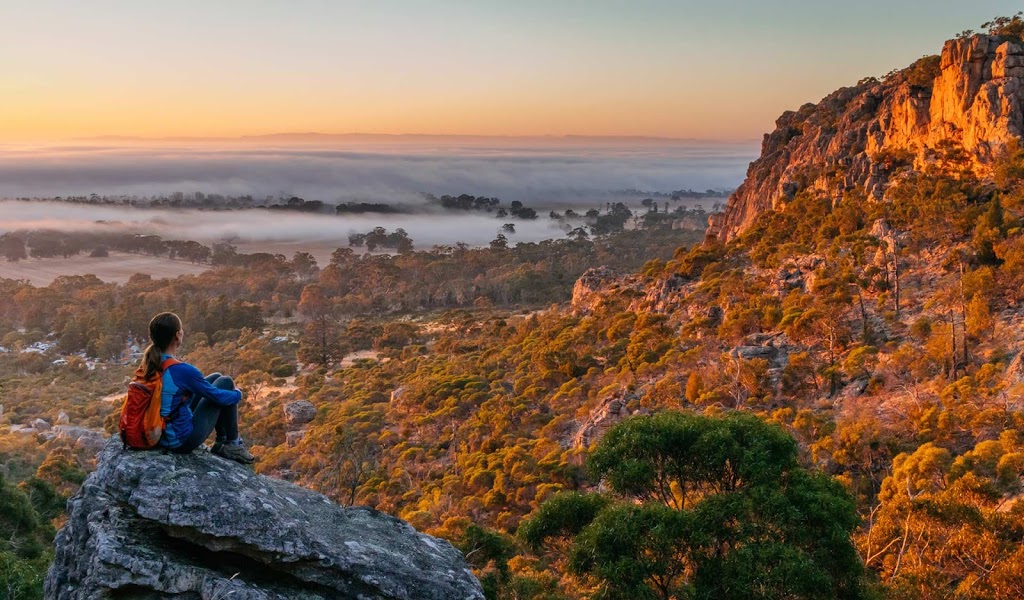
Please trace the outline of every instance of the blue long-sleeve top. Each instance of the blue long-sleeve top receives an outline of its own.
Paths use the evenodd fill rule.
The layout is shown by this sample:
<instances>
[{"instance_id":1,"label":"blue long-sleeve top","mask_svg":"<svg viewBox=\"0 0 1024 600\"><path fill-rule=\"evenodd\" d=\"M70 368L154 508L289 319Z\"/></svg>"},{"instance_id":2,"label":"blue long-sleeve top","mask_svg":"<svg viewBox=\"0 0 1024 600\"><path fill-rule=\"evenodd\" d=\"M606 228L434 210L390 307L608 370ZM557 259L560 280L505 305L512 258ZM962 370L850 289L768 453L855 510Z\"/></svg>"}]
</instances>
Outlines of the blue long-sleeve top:
<instances>
[{"instance_id":1,"label":"blue long-sleeve top","mask_svg":"<svg viewBox=\"0 0 1024 600\"><path fill-rule=\"evenodd\" d=\"M193 427L193 414L190 406L191 398L204 397L222 406L230 406L239 403L243 395L240 390L228 390L217 388L210 384L197 368L187 363L178 363L168 367L162 374L161 409L161 416L168 420L160 440L160 445L169 448L176 448L191 434ZM164 354L163 359L172 358L172 355Z\"/></svg>"}]
</instances>

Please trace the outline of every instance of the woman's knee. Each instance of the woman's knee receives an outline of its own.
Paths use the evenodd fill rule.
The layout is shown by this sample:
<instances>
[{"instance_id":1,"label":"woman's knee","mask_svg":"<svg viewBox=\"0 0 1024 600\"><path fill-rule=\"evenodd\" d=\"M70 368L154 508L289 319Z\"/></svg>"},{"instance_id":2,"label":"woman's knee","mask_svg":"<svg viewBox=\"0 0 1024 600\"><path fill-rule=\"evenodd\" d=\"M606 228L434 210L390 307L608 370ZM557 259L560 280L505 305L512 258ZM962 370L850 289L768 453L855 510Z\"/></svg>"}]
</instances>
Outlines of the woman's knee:
<instances>
[{"instance_id":1,"label":"woman's knee","mask_svg":"<svg viewBox=\"0 0 1024 600\"><path fill-rule=\"evenodd\" d=\"M231 390L235 389L235 385L232 378L229 376L220 376L214 381L213 385L221 389Z\"/></svg>"}]
</instances>

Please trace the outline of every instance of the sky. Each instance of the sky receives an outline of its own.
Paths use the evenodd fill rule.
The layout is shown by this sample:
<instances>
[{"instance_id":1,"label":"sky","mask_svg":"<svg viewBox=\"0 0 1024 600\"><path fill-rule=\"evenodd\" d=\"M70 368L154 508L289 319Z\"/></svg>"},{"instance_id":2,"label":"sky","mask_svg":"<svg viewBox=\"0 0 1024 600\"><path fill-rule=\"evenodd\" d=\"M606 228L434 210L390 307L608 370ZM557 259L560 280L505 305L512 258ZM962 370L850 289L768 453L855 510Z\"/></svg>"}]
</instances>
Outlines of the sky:
<instances>
[{"instance_id":1,"label":"sky","mask_svg":"<svg viewBox=\"0 0 1024 600\"><path fill-rule=\"evenodd\" d=\"M838 87L906 65L923 55L938 53L944 40L1000 14L1012 14L1022 7L1017 2L981 0L863 0L842 2L801 0L506 0L378 0L372 1L156 0L0 0L0 143L68 139L96 136L187 136L226 137L286 132L501 135L637 135L749 141L768 131L781 111L816 101Z\"/></svg>"}]
</instances>

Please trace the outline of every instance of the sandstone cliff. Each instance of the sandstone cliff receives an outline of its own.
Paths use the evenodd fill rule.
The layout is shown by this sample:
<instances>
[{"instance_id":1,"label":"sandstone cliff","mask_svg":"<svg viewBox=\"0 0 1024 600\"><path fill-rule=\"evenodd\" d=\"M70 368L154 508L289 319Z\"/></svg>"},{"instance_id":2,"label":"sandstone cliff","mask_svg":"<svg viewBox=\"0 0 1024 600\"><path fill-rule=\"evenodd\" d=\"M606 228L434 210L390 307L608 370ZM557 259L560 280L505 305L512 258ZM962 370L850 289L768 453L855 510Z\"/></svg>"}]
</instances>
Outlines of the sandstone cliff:
<instances>
[{"instance_id":1,"label":"sandstone cliff","mask_svg":"<svg viewBox=\"0 0 1024 600\"><path fill-rule=\"evenodd\" d=\"M481 588L458 551L447 542L419 533L403 521L367 508L341 508L319 494L270 478L256 475L244 467L204 452L183 456L121 451L120 442L112 439L100 454L98 467L68 504L68 522L55 539L56 557L44 584L47 600L124 599L208 600L230 598L235 600L420 599L483 599Z\"/></svg>"},{"instance_id":2,"label":"sandstone cliff","mask_svg":"<svg viewBox=\"0 0 1024 600\"><path fill-rule=\"evenodd\" d=\"M840 89L821 101L781 115L776 130L764 137L761 156L749 166L745 182L731 195L724 213L713 217L707 234L728 242L752 225L759 214L775 208L804 189L829 194L836 202L853 189L863 190L869 199L881 200L893 175L902 168L919 168L942 160L952 152L962 152L964 162L980 176L989 176L993 158L1010 140L1019 140L1024 132L1024 111L1021 104L1024 82L1024 46L1017 40L998 36L978 35L947 41L939 57L925 57L908 68L881 79L867 79L852 87Z\"/></svg>"}]
</instances>

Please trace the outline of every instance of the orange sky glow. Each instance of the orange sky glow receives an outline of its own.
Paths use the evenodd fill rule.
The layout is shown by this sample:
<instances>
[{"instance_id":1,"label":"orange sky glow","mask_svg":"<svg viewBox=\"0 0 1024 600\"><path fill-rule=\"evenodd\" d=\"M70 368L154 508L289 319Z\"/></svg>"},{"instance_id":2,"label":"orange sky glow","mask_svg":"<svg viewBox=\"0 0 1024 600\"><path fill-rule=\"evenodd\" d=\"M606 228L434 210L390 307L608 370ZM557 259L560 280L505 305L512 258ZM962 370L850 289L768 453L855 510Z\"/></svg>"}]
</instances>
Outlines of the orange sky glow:
<instances>
[{"instance_id":1,"label":"orange sky glow","mask_svg":"<svg viewBox=\"0 0 1024 600\"><path fill-rule=\"evenodd\" d=\"M0 7L0 72L0 143L112 135L152 137L183 136L228 137L293 131L497 135L634 135L735 140L760 138L780 112L819 99L834 88L908 64L923 54L936 52L952 33L1013 9L1014 2L980 0L969 4L947 0L895 3L872 0L846 5L795 0L766 3L742 0L714 4L685 0L639 0L629 3L601 0L424 3L406 0L373 3L308 0L151 3L105 0L77 3L42 0Z\"/></svg>"}]
</instances>

